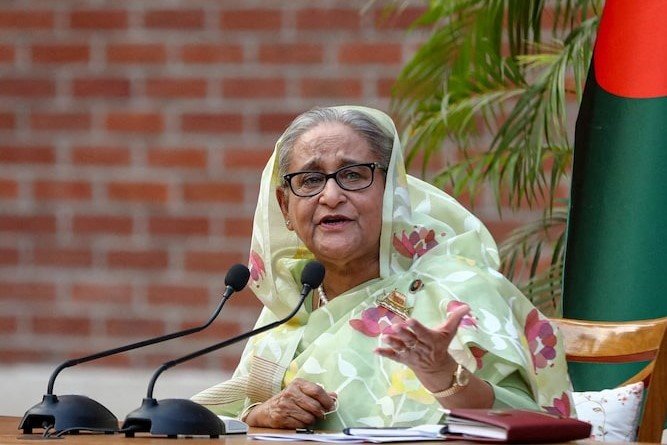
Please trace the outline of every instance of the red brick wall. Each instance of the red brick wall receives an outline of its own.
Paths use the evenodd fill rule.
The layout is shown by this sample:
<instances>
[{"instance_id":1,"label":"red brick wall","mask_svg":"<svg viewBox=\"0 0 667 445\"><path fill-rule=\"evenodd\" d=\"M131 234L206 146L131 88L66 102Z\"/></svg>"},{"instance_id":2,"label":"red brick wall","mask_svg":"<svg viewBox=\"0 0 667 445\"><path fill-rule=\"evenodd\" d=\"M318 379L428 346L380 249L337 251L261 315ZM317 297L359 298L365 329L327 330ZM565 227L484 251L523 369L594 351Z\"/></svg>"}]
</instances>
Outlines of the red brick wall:
<instances>
[{"instance_id":1,"label":"red brick wall","mask_svg":"<svg viewBox=\"0 0 667 445\"><path fill-rule=\"evenodd\" d=\"M315 105L357 103L388 109L391 82L423 36L405 33L405 26L418 10L409 9L400 17L382 22L377 8L361 14L364 1L259 0L247 1L184 0L167 2L147 0L122 1L26 0L0 3L0 363L61 361L67 358L199 324L206 319L218 301L227 268L234 262L245 262L260 172L279 133L296 114ZM152 366L250 327L261 308L248 291L234 297L212 327L198 335L99 362L122 366ZM197 360L196 365L232 370L241 346Z\"/></svg>"}]
</instances>

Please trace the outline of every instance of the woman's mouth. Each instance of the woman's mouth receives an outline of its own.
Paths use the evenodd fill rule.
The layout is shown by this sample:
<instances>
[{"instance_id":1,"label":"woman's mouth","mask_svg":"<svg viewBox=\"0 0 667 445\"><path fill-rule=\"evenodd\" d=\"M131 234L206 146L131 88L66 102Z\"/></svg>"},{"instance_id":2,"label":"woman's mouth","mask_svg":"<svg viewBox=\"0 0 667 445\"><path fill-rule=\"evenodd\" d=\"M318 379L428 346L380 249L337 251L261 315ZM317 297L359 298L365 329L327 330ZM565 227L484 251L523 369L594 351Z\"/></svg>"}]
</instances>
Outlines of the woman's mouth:
<instances>
[{"instance_id":1,"label":"woman's mouth","mask_svg":"<svg viewBox=\"0 0 667 445\"><path fill-rule=\"evenodd\" d=\"M332 215L330 216L326 216L321 219L319 225L327 227L335 227L343 224L351 220L345 216L339 215Z\"/></svg>"}]
</instances>

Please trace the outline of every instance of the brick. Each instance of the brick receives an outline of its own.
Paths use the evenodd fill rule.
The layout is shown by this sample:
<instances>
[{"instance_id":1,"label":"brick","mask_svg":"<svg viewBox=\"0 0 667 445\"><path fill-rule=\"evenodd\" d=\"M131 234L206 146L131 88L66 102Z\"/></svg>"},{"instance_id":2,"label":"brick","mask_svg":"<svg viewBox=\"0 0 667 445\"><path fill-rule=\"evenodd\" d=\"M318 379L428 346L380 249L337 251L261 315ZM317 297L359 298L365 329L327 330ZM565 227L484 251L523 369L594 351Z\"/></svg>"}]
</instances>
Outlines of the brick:
<instances>
[{"instance_id":1,"label":"brick","mask_svg":"<svg viewBox=\"0 0 667 445\"><path fill-rule=\"evenodd\" d=\"M285 96L286 90L286 83L284 78L250 78L244 77L242 78L229 78L222 81L222 87L223 96L230 98L280 98Z\"/></svg>"},{"instance_id":2,"label":"brick","mask_svg":"<svg viewBox=\"0 0 667 445\"><path fill-rule=\"evenodd\" d=\"M252 218L238 218L226 217L224 224L224 235L229 237L240 238L249 238L252 234L253 222Z\"/></svg>"},{"instance_id":3,"label":"brick","mask_svg":"<svg viewBox=\"0 0 667 445\"><path fill-rule=\"evenodd\" d=\"M168 216L152 216L149 220L149 230L152 235L209 235L209 222L207 217L190 217Z\"/></svg>"},{"instance_id":4,"label":"brick","mask_svg":"<svg viewBox=\"0 0 667 445\"><path fill-rule=\"evenodd\" d=\"M33 191L35 199L40 200L88 200L92 198L92 188L90 183L86 181L64 180L38 180L34 182Z\"/></svg>"},{"instance_id":5,"label":"brick","mask_svg":"<svg viewBox=\"0 0 667 445\"><path fill-rule=\"evenodd\" d=\"M0 198L9 199L14 199L18 197L19 185L17 181L8 179L0 179Z\"/></svg>"},{"instance_id":6,"label":"brick","mask_svg":"<svg viewBox=\"0 0 667 445\"><path fill-rule=\"evenodd\" d=\"M38 265L45 266L72 267L87 267L92 265L92 254L89 249L67 248L62 248L54 247L50 248L42 247L34 248L33 257L34 263Z\"/></svg>"},{"instance_id":7,"label":"brick","mask_svg":"<svg viewBox=\"0 0 667 445\"><path fill-rule=\"evenodd\" d=\"M167 267L168 263L168 256L166 252L162 250L147 250L143 251L137 250L132 251L126 250L111 250L107 255L107 262L109 266L114 269L163 269Z\"/></svg>"},{"instance_id":8,"label":"brick","mask_svg":"<svg viewBox=\"0 0 667 445\"><path fill-rule=\"evenodd\" d=\"M90 49L88 45L74 44L47 44L43 45L33 45L31 49L33 63L55 64L76 63L81 63L88 62L90 55Z\"/></svg>"},{"instance_id":9,"label":"brick","mask_svg":"<svg viewBox=\"0 0 667 445\"><path fill-rule=\"evenodd\" d=\"M105 98L122 98L130 96L131 86L129 79L119 78L78 78L73 80L72 85L72 93L75 97L84 98L88 97Z\"/></svg>"},{"instance_id":10,"label":"brick","mask_svg":"<svg viewBox=\"0 0 667 445\"><path fill-rule=\"evenodd\" d=\"M150 97L165 98L202 98L206 97L207 91L207 83L205 79L197 78L182 79L172 78L154 78L146 80L146 95Z\"/></svg>"},{"instance_id":11,"label":"brick","mask_svg":"<svg viewBox=\"0 0 667 445\"><path fill-rule=\"evenodd\" d=\"M308 30L325 30L329 32L337 30L342 30L351 31L360 29L361 21L361 13L359 9L333 9L305 8L297 11L296 16L296 25L297 29Z\"/></svg>"},{"instance_id":12,"label":"brick","mask_svg":"<svg viewBox=\"0 0 667 445\"><path fill-rule=\"evenodd\" d=\"M189 308L195 306L206 306L209 302L208 289L203 286L185 286L177 284L158 284L149 286L147 294L149 303L155 305L170 305L181 306L185 308Z\"/></svg>"},{"instance_id":13,"label":"brick","mask_svg":"<svg viewBox=\"0 0 667 445\"><path fill-rule=\"evenodd\" d=\"M271 150L267 149L259 149L248 147L240 147L238 148L226 148L223 153L223 168L229 168L233 169L240 168L251 169L257 171L261 171L271 155Z\"/></svg>"},{"instance_id":14,"label":"brick","mask_svg":"<svg viewBox=\"0 0 667 445\"><path fill-rule=\"evenodd\" d=\"M181 127L183 131L197 133L214 133L218 134L225 133L241 133L243 130L243 115L232 113L184 113L181 118Z\"/></svg>"},{"instance_id":15,"label":"brick","mask_svg":"<svg viewBox=\"0 0 667 445\"><path fill-rule=\"evenodd\" d=\"M120 147L73 147L71 156L73 163L77 165L117 166L129 165L131 160L131 155L129 149Z\"/></svg>"},{"instance_id":16,"label":"brick","mask_svg":"<svg viewBox=\"0 0 667 445\"><path fill-rule=\"evenodd\" d=\"M220 25L223 30L242 30L265 31L278 31L282 25L282 17L281 10L277 9L247 9L245 10L229 10L223 11L220 15Z\"/></svg>"},{"instance_id":17,"label":"brick","mask_svg":"<svg viewBox=\"0 0 667 445\"><path fill-rule=\"evenodd\" d=\"M301 79L300 88L302 97L311 98L351 98L358 99L362 97L362 84L360 79L331 79L311 78Z\"/></svg>"},{"instance_id":18,"label":"brick","mask_svg":"<svg viewBox=\"0 0 667 445\"><path fill-rule=\"evenodd\" d=\"M55 300L56 294L56 288L54 284L41 282L24 282L2 281L0 279L0 300L8 300L12 299L21 300L27 300L31 302L45 302Z\"/></svg>"},{"instance_id":19,"label":"brick","mask_svg":"<svg viewBox=\"0 0 667 445\"><path fill-rule=\"evenodd\" d=\"M252 291L249 286L238 292L234 293L233 297L231 297L235 300L231 303L235 307L239 307L247 309L251 309L250 313L258 313L257 309L261 310L262 306L261 302L258 299ZM222 288L218 293L218 294L222 294Z\"/></svg>"},{"instance_id":20,"label":"brick","mask_svg":"<svg viewBox=\"0 0 667 445\"><path fill-rule=\"evenodd\" d=\"M110 319L105 322L107 335L122 337L147 338L165 334L165 329L164 322L150 318L128 318L124 318L114 319Z\"/></svg>"},{"instance_id":21,"label":"brick","mask_svg":"<svg viewBox=\"0 0 667 445\"><path fill-rule=\"evenodd\" d=\"M16 116L11 112L0 112L0 130L10 130L15 128L16 124Z\"/></svg>"},{"instance_id":22,"label":"brick","mask_svg":"<svg viewBox=\"0 0 667 445\"><path fill-rule=\"evenodd\" d=\"M16 333L18 328L18 321L16 317L8 316L0 316L0 334L9 335Z\"/></svg>"},{"instance_id":23,"label":"brick","mask_svg":"<svg viewBox=\"0 0 667 445\"><path fill-rule=\"evenodd\" d=\"M9 28L18 29L49 29L54 27L54 12L46 10L31 10L8 10L0 11L0 28L5 29Z\"/></svg>"},{"instance_id":24,"label":"brick","mask_svg":"<svg viewBox=\"0 0 667 445\"><path fill-rule=\"evenodd\" d=\"M19 363L23 364L28 363L44 363L44 359L48 357L48 352L40 349L34 350L25 350L24 348L16 349L6 347L0 348L0 363L6 364L13 363Z\"/></svg>"},{"instance_id":25,"label":"brick","mask_svg":"<svg viewBox=\"0 0 667 445\"><path fill-rule=\"evenodd\" d=\"M0 146L0 162L8 164L53 164L55 160L55 154L52 147L38 146Z\"/></svg>"},{"instance_id":26,"label":"brick","mask_svg":"<svg viewBox=\"0 0 667 445\"><path fill-rule=\"evenodd\" d=\"M386 43L345 43L340 46L338 55L338 59L342 64L360 65L377 64L386 65L397 64L401 63L402 51L400 44Z\"/></svg>"},{"instance_id":27,"label":"brick","mask_svg":"<svg viewBox=\"0 0 667 445\"><path fill-rule=\"evenodd\" d=\"M76 215L73 217L72 228L73 232L77 234L104 234L127 235L131 234L133 230L133 222L132 217L111 215Z\"/></svg>"},{"instance_id":28,"label":"brick","mask_svg":"<svg viewBox=\"0 0 667 445\"><path fill-rule=\"evenodd\" d=\"M87 318L70 316L59 314L56 316L36 316L32 318L32 331L38 334L57 334L63 336L71 336L90 335L91 331L91 320Z\"/></svg>"},{"instance_id":29,"label":"brick","mask_svg":"<svg viewBox=\"0 0 667 445\"><path fill-rule=\"evenodd\" d=\"M191 271L195 271L216 272L225 273L233 263L241 262L241 255L227 252L216 252L194 251L188 251L185 256L185 269Z\"/></svg>"},{"instance_id":30,"label":"brick","mask_svg":"<svg viewBox=\"0 0 667 445\"><path fill-rule=\"evenodd\" d=\"M204 25L204 14L203 10L153 10L145 12L144 19L144 26L147 28L154 28L165 29L174 28L180 30L187 30L202 29Z\"/></svg>"},{"instance_id":31,"label":"brick","mask_svg":"<svg viewBox=\"0 0 667 445\"><path fill-rule=\"evenodd\" d=\"M52 97L55 92L55 85L53 80L48 79L14 78L3 76L0 79L0 96L31 98L39 98Z\"/></svg>"},{"instance_id":32,"label":"brick","mask_svg":"<svg viewBox=\"0 0 667 445\"><path fill-rule=\"evenodd\" d=\"M33 112L30 117L30 125L33 130L65 131L84 130L89 130L91 127L91 115L88 113L62 112Z\"/></svg>"},{"instance_id":33,"label":"brick","mask_svg":"<svg viewBox=\"0 0 667 445\"><path fill-rule=\"evenodd\" d=\"M244 199L244 189L241 184L225 182L186 182L183 186L183 196L186 202L219 202L242 203Z\"/></svg>"},{"instance_id":34,"label":"brick","mask_svg":"<svg viewBox=\"0 0 667 445\"><path fill-rule=\"evenodd\" d=\"M36 234L37 233L56 233L56 221L54 216L50 215L6 215L0 215L0 231L5 232L12 232Z\"/></svg>"},{"instance_id":35,"label":"brick","mask_svg":"<svg viewBox=\"0 0 667 445\"><path fill-rule=\"evenodd\" d=\"M10 63L14 62L15 58L15 50L13 46L2 44L4 45L0 45L0 63Z\"/></svg>"},{"instance_id":36,"label":"brick","mask_svg":"<svg viewBox=\"0 0 667 445\"><path fill-rule=\"evenodd\" d=\"M259 47L259 60L263 63L292 65L290 64L313 64L322 63L324 58L324 50L322 46L317 44L299 43L293 44L264 44Z\"/></svg>"},{"instance_id":37,"label":"brick","mask_svg":"<svg viewBox=\"0 0 667 445\"><path fill-rule=\"evenodd\" d=\"M19 261L19 252L17 248L2 247L0 250L0 265L7 266L18 265Z\"/></svg>"},{"instance_id":38,"label":"brick","mask_svg":"<svg viewBox=\"0 0 667 445\"><path fill-rule=\"evenodd\" d=\"M406 30L420 17L426 12L426 8L422 7L408 7L393 11L388 11L390 12L379 10L375 11L375 26L377 30L396 29L401 29Z\"/></svg>"},{"instance_id":39,"label":"brick","mask_svg":"<svg viewBox=\"0 0 667 445\"><path fill-rule=\"evenodd\" d=\"M376 84L377 96L384 98L392 98L392 90L396 81L396 78L385 78L383 79L378 79Z\"/></svg>"},{"instance_id":40,"label":"brick","mask_svg":"<svg viewBox=\"0 0 667 445\"><path fill-rule=\"evenodd\" d=\"M260 132L276 133L280 133L285 130L290 123L297 115L297 113L263 113L259 115L258 121Z\"/></svg>"},{"instance_id":41,"label":"brick","mask_svg":"<svg viewBox=\"0 0 667 445\"><path fill-rule=\"evenodd\" d=\"M71 286L71 296L74 301L78 303L98 303L129 304L132 300L132 286L124 284L101 284L93 282L89 283L76 283Z\"/></svg>"},{"instance_id":42,"label":"brick","mask_svg":"<svg viewBox=\"0 0 667 445\"><path fill-rule=\"evenodd\" d=\"M74 10L69 13L69 24L72 29L101 31L99 30L119 30L128 28L128 13L124 10L109 10L98 9L94 10Z\"/></svg>"},{"instance_id":43,"label":"brick","mask_svg":"<svg viewBox=\"0 0 667 445\"><path fill-rule=\"evenodd\" d=\"M181 148L177 149L163 148L151 148L148 152L147 157L149 165L156 167L186 168L199 169L207 168L207 152L205 149L193 148Z\"/></svg>"},{"instance_id":44,"label":"brick","mask_svg":"<svg viewBox=\"0 0 667 445\"><path fill-rule=\"evenodd\" d=\"M181 50L181 60L186 63L198 64L233 63L239 63L243 61L244 55L242 45L226 44L197 43L193 44L184 45Z\"/></svg>"},{"instance_id":45,"label":"brick","mask_svg":"<svg viewBox=\"0 0 667 445\"><path fill-rule=\"evenodd\" d=\"M241 331L241 324L237 322L232 322L221 320L216 320L216 322L204 330L197 334L197 338L205 338L212 342L238 335ZM201 321L184 322L179 329L190 329L199 326L204 323Z\"/></svg>"},{"instance_id":46,"label":"brick","mask_svg":"<svg viewBox=\"0 0 667 445\"><path fill-rule=\"evenodd\" d=\"M164 44L136 43L126 43L124 44L110 44L107 48L106 56L109 63L130 64L157 64L166 62L166 49Z\"/></svg>"},{"instance_id":47,"label":"brick","mask_svg":"<svg viewBox=\"0 0 667 445\"><path fill-rule=\"evenodd\" d=\"M131 182L127 181L121 182L115 181L108 184L107 188L107 192L109 199L119 201L124 201L154 203L166 203L168 199L168 189L166 184L150 182Z\"/></svg>"},{"instance_id":48,"label":"brick","mask_svg":"<svg viewBox=\"0 0 667 445\"><path fill-rule=\"evenodd\" d=\"M106 121L106 128L111 131L117 132L138 133L157 133L163 131L164 127L164 122L162 114L147 112L112 112L108 114Z\"/></svg>"}]
</instances>

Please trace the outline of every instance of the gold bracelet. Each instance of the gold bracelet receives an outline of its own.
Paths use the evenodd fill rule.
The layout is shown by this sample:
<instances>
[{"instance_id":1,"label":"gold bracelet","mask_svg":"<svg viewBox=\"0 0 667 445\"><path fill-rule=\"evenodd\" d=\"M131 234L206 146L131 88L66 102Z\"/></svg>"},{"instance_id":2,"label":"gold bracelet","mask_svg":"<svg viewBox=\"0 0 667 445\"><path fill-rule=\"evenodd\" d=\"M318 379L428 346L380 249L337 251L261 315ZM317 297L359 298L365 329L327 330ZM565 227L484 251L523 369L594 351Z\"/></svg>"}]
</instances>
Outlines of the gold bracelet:
<instances>
[{"instance_id":1,"label":"gold bracelet","mask_svg":"<svg viewBox=\"0 0 667 445\"><path fill-rule=\"evenodd\" d=\"M257 402L251 404L247 407L239 414L238 419L244 422L250 413L252 409L261 404L263 402Z\"/></svg>"}]
</instances>

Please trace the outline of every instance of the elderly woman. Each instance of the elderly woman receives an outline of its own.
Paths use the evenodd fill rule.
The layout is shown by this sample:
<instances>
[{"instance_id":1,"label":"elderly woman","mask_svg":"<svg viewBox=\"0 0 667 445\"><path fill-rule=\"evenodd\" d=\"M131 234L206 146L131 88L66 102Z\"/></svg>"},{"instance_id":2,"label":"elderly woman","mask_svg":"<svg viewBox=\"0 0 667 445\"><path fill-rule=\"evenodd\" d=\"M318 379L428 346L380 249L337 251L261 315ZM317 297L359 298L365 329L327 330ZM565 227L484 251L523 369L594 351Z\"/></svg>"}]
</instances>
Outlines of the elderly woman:
<instances>
[{"instance_id":1,"label":"elderly woman","mask_svg":"<svg viewBox=\"0 0 667 445\"><path fill-rule=\"evenodd\" d=\"M447 407L514 407L546 410L570 416L569 382L561 341L547 319L499 272L497 247L482 223L447 194L405 173L400 141L391 119L381 111L360 107L316 108L297 117L282 135L264 171L255 217L250 259L252 289L265 306L257 323L258 327L287 315L298 302L300 273L307 261L317 258L326 268L324 282L291 322L250 340L232 378L192 397L218 414L237 415L253 427L292 428L312 425L333 431L346 426L404 426L438 422Z\"/></svg>"}]
</instances>

